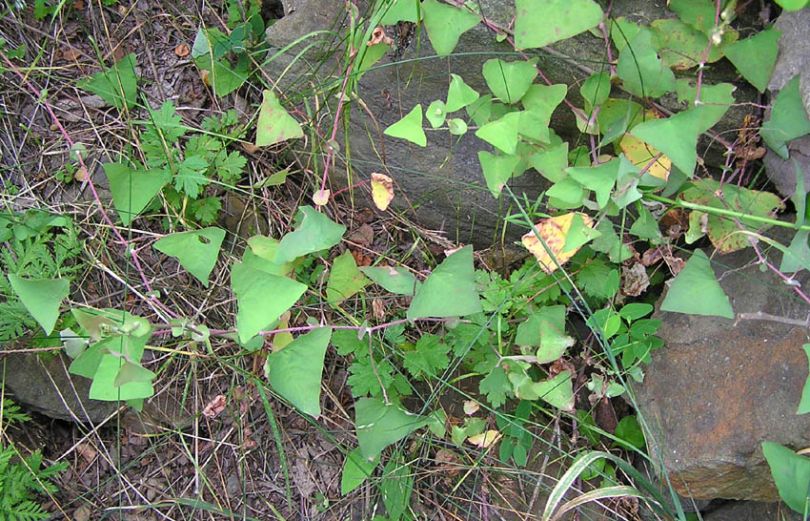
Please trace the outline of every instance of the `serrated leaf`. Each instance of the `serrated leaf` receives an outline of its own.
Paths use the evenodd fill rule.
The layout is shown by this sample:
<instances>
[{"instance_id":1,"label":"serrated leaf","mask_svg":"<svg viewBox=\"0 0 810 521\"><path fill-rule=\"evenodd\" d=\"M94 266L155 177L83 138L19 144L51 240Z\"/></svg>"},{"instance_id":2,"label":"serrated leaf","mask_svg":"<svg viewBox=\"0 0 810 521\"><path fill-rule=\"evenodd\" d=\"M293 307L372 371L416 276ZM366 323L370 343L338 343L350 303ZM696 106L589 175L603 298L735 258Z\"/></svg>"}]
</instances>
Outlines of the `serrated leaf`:
<instances>
[{"instance_id":1,"label":"serrated leaf","mask_svg":"<svg viewBox=\"0 0 810 521\"><path fill-rule=\"evenodd\" d=\"M806 230L801 230L796 232L787 250L783 253L780 271L787 273L795 273L803 269L810 271L810 245L808 244L810 240L810 231Z\"/></svg>"},{"instance_id":2,"label":"serrated leaf","mask_svg":"<svg viewBox=\"0 0 810 521\"><path fill-rule=\"evenodd\" d=\"M7 277L12 288L22 304L31 315L41 326L48 336L52 333L59 315L59 308L63 300L68 296L70 283L67 279L36 279L22 278L12 273L8 273Z\"/></svg>"},{"instance_id":3,"label":"serrated leaf","mask_svg":"<svg viewBox=\"0 0 810 521\"><path fill-rule=\"evenodd\" d=\"M524 247L534 255L543 271L547 273L552 273L567 262L579 249L584 242L578 240L569 245L570 249L566 250L567 238L576 216L586 228L592 228L593 222L590 217L582 213L572 212L540 220L535 225L536 232L532 230L522 236L521 241Z\"/></svg>"},{"instance_id":4,"label":"serrated leaf","mask_svg":"<svg viewBox=\"0 0 810 521\"><path fill-rule=\"evenodd\" d=\"M804 383L800 402L796 414L805 414L810 413L810 375ZM808 360L808 365L810 365L810 344L804 344L803 349Z\"/></svg>"},{"instance_id":5,"label":"serrated leaf","mask_svg":"<svg viewBox=\"0 0 810 521\"><path fill-rule=\"evenodd\" d=\"M545 306L530 314L528 318L518 326L515 341L519 346L529 346L537 348L537 364L546 364L557 360L565 353L566 349L574 345L574 339L566 334L565 323L566 311L565 306L557 305L555 306Z\"/></svg>"},{"instance_id":6,"label":"serrated leaf","mask_svg":"<svg viewBox=\"0 0 810 521\"><path fill-rule=\"evenodd\" d=\"M396 138L404 139L424 148L427 144L426 136L422 126L422 109L421 104L417 104L409 113L397 122L391 125L385 129L384 134Z\"/></svg>"},{"instance_id":7,"label":"serrated leaf","mask_svg":"<svg viewBox=\"0 0 810 521\"><path fill-rule=\"evenodd\" d=\"M723 48L725 55L743 76L749 82L761 93L766 90L775 66L778 53L778 44L781 33L777 29L768 28L748 38L736 42Z\"/></svg>"},{"instance_id":8,"label":"serrated leaf","mask_svg":"<svg viewBox=\"0 0 810 521\"><path fill-rule=\"evenodd\" d=\"M326 350L331 336L332 328L325 327L315 329L298 337L282 349L272 353L268 356L265 366L265 374L272 389L302 412L316 418L321 415L320 400L322 375Z\"/></svg>"},{"instance_id":9,"label":"serrated leaf","mask_svg":"<svg viewBox=\"0 0 810 521\"><path fill-rule=\"evenodd\" d=\"M496 98L507 104L517 103L527 92L538 73L536 65L537 60L507 62L499 59L490 59L483 64L482 72L487 85Z\"/></svg>"},{"instance_id":10,"label":"serrated leaf","mask_svg":"<svg viewBox=\"0 0 810 521\"><path fill-rule=\"evenodd\" d=\"M810 119L805 111L799 85L799 76L797 75L781 89L773 103L769 119L763 123L760 133L766 144L783 159L789 158L787 142L810 133Z\"/></svg>"},{"instance_id":11,"label":"serrated leaf","mask_svg":"<svg viewBox=\"0 0 810 521\"><path fill-rule=\"evenodd\" d=\"M356 262L353 255L348 250L334 259L327 284L327 302L334 307L363 289L367 286L370 282L357 267Z\"/></svg>"},{"instance_id":12,"label":"serrated leaf","mask_svg":"<svg viewBox=\"0 0 810 521\"><path fill-rule=\"evenodd\" d=\"M653 44L651 31L647 29L642 29L630 40L628 44L620 53L617 65L617 75L622 79L625 90L639 97L646 98L652 98L659 97L675 89L675 78L673 72L661 61L656 52Z\"/></svg>"},{"instance_id":13,"label":"serrated leaf","mask_svg":"<svg viewBox=\"0 0 810 521\"><path fill-rule=\"evenodd\" d=\"M603 13L599 5L591 0L517 0L515 6L515 49L520 50L544 47L555 42L569 38L595 27L602 21Z\"/></svg>"},{"instance_id":14,"label":"serrated leaf","mask_svg":"<svg viewBox=\"0 0 810 521\"><path fill-rule=\"evenodd\" d=\"M203 187L211 182L205 175L209 165L207 161L201 156L188 156L177 166L177 170L173 179L173 184L176 190L181 193L189 196L190 198L195 199L200 195Z\"/></svg>"},{"instance_id":15,"label":"serrated leaf","mask_svg":"<svg viewBox=\"0 0 810 521\"><path fill-rule=\"evenodd\" d=\"M301 256L327 249L339 243L346 230L345 226L335 223L325 215L319 212L309 205L299 207L298 213L296 217L296 227L294 231L287 234L280 241L276 262L282 263L292 261Z\"/></svg>"},{"instance_id":16,"label":"serrated leaf","mask_svg":"<svg viewBox=\"0 0 810 521\"><path fill-rule=\"evenodd\" d=\"M451 74L451 79L446 100L445 109L447 113L451 113L466 107L476 101L479 97L479 93L467 85L464 81L461 76L455 74Z\"/></svg>"},{"instance_id":17,"label":"serrated leaf","mask_svg":"<svg viewBox=\"0 0 810 521\"><path fill-rule=\"evenodd\" d=\"M240 342L245 343L276 320L296 303L306 290L307 286L283 276L275 275L251 268L242 263L238 263L233 266L231 275L232 281L232 288L236 296L238 307L236 325ZM239 280L246 281L246 283L234 283Z\"/></svg>"},{"instance_id":18,"label":"serrated leaf","mask_svg":"<svg viewBox=\"0 0 810 521\"><path fill-rule=\"evenodd\" d=\"M259 112L257 123L256 139L255 144L257 147L268 146L283 142L291 139L302 138L304 135L299 122L296 120L284 109L273 91L269 90L263 90L263 100Z\"/></svg>"},{"instance_id":19,"label":"serrated leaf","mask_svg":"<svg viewBox=\"0 0 810 521\"><path fill-rule=\"evenodd\" d=\"M777 4L787 11L796 11L802 9L810 3L810 0L775 0Z\"/></svg>"},{"instance_id":20,"label":"serrated leaf","mask_svg":"<svg viewBox=\"0 0 810 521\"><path fill-rule=\"evenodd\" d=\"M475 276L473 262L473 250L471 246L466 246L448 256L431 274L417 290L407 312L407 318L411 321L421 318L432 317L459 317L481 312L482 308L475 282Z\"/></svg>"},{"instance_id":21,"label":"serrated leaf","mask_svg":"<svg viewBox=\"0 0 810 521\"><path fill-rule=\"evenodd\" d=\"M164 237L155 242L154 248L167 255L177 258L180 264L184 268L208 288L209 282L208 278L216 263L222 242L226 234L225 230L215 227L210 227L199 230L171 234Z\"/></svg>"},{"instance_id":22,"label":"serrated leaf","mask_svg":"<svg viewBox=\"0 0 810 521\"><path fill-rule=\"evenodd\" d=\"M130 53L116 63L110 68L78 82L78 87L101 97L106 103L115 107L119 110L133 107L137 100L137 78L135 70L136 57L134 53Z\"/></svg>"},{"instance_id":23,"label":"serrated leaf","mask_svg":"<svg viewBox=\"0 0 810 521\"><path fill-rule=\"evenodd\" d=\"M355 403L355 424L359 448L363 457L369 459L378 457L386 447L404 438L427 423L425 418L407 411L397 404L387 404L381 400L372 398L362 398Z\"/></svg>"},{"instance_id":24,"label":"serrated leaf","mask_svg":"<svg viewBox=\"0 0 810 521\"><path fill-rule=\"evenodd\" d=\"M498 119L487 123L479 128L475 133L476 137L481 139L494 146L503 152L508 155L515 154L518 141L518 132L521 119L521 113L517 112L511 112Z\"/></svg>"},{"instance_id":25,"label":"serrated leaf","mask_svg":"<svg viewBox=\"0 0 810 521\"><path fill-rule=\"evenodd\" d=\"M479 392L487 396L487 399L493 407L499 407L506 403L507 396L511 391L512 387L505 372L500 366L495 366L488 375L479 382Z\"/></svg>"},{"instance_id":26,"label":"serrated leaf","mask_svg":"<svg viewBox=\"0 0 810 521\"><path fill-rule=\"evenodd\" d=\"M702 250L695 250L692 256L675 278L671 282L665 297L661 305L661 310L694 315L716 316L733 319L735 315L728 297L725 293L717 280L707 256Z\"/></svg>"},{"instance_id":27,"label":"serrated leaf","mask_svg":"<svg viewBox=\"0 0 810 521\"><path fill-rule=\"evenodd\" d=\"M620 285L620 275L618 270L610 266L603 261L596 259L590 262L577 272L576 277L576 283L578 288L586 294L592 297L604 300L611 298L618 292Z\"/></svg>"},{"instance_id":28,"label":"serrated leaf","mask_svg":"<svg viewBox=\"0 0 810 521\"><path fill-rule=\"evenodd\" d=\"M394 294L410 296L414 294L416 288L418 283L415 277L407 268L386 266L388 267L362 267L359 269L375 283L381 286L386 290Z\"/></svg>"},{"instance_id":29,"label":"serrated leaf","mask_svg":"<svg viewBox=\"0 0 810 521\"><path fill-rule=\"evenodd\" d=\"M420 337L413 350L406 351L403 356L403 366L414 378L427 377L434 377L440 374L442 370L446 369L449 364L448 352L450 351L450 347L442 341L438 336L430 334L425 334Z\"/></svg>"},{"instance_id":30,"label":"serrated leaf","mask_svg":"<svg viewBox=\"0 0 810 521\"><path fill-rule=\"evenodd\" d=\"M103 168L108 180L113 199L113 203L122 222L125 226L129 226L134 218L142 211L170 180L170 175L164 171L145 172L133 170L129 166L119 163L104 163Z\"/></svg>"}]
</instances>

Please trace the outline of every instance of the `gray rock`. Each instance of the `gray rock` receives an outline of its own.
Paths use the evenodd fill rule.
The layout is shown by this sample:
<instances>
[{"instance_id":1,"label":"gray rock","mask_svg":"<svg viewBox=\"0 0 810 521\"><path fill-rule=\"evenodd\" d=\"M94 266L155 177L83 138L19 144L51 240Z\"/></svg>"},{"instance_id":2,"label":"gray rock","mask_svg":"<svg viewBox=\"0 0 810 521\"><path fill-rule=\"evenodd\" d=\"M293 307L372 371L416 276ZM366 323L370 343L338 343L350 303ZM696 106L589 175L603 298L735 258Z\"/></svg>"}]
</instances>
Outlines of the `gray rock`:
<instances>
[{"instance_id":1,"label":"gray rock","mask_svg":"<svg viewBox=\"0 0 810 521\"><path fill-rule=\"evenodd\" d=\"M772 272L760 270L751 248L714 259L713 267L737 315L737 320L661 312L659 316L663 322L659 334L666 341L666 348L655 353L646 373L644 384L636 388L639 409L651 432L649 442L654 458L667 472L674 488L683 496L704 499L720 498L776 501L778 497L760 447L761 441L770 440L797 449L810 445L810 415L795 415L808 372L807 360L801 346L810 339L810 329L804 326L771 319L767 315L800 321L808 319L810 307ZM810 276L805 272L794 279L804 287L810 283ZM784 243L787 233L775 233L776 238ZM764 313L763 319L752 319L755 313ZM778 258L771 259L778 266Z\"/></svg>"},{"instance_id":2,"label":"gray rock","mask_svg":"<svg viewBox=\"0 0 810 521\"><path fill-rule=\"evenodd\" d=\"M0 373L1 383L14 401L27 408L52 418L73 421L96 423L103 421L116 411L118 404L88 399L90 380L68 374L67 369L70 361L60 355L46 358L33 353L20 353L18 354L4 354L0 360L0 364L4 364L5 373Z\"/></svg>"},{"instance_id":3,"label":"gray rock","mask_svg":"<svg viewBox=\"0 0 810 521\"><path fill-rule=\"evenodd\" d=\"M719 508L713 509L703 517L704 521L801 521L802 516L792 511L783 504L777 503L768 503L741 501L734 501L720 506Z\"/></svg>"},{"instance_id":4,"label":"gray rock","mask_svg":"<svg viewBox=\"0 0 810 521\"><path fill-rule=\"evenodd\" d=\"M395 179L399 196L393 201L397 210L412 210L418 222L430 228L443 230L450 240L488 246L500 240L504 226L503 217L515 210L509 196L505 194L496 201L487 190L477 157L478 151L489 148L470 133L459 138L442 131L428 131L428 146L424 148L383 136L382 131L421 102L423 110L431 101L446 98L450 72L459 73L469 85L481 93L488 92L481 73L482 63L491 58L522 59L507 43L497 43L493 32L481 24L462 35L453 56L437 58L423 29L416 29L412 41L383 58L376 68L366 73L360 82L359 93L364 105L350 103L351 126L350 135L352 183L369 178L371 172L385 172ZM538 68L552 83L564 83L570 85L568 98L574 105L582 106L577 86L597 65L606 62L604 40L588 32L543 50L527 53L538 58ZM267 29L267 39L273 48L282 49L318 29L337 30L345 23L344 1L336 0L285 0L286 16ZM286 56L297 56L305 44L319 50L302 54L288 70L291 60L283 55L269 63L269 75L276 80L286 70L281 86L295 85L307 78L317 85L325 83L325 77L342 76L342 60L329 60L329 49L340 48L333 42L334 34L326 34L319 46L316 35L306 39L305 43L292 47ZM617 0L612 3L612 14L646 22L672 15L665 10L665 0ZM573 146L582 142L572 111L563 104L555 112L550 126ZM500 26L508 26L514 16L514 3L509 0L485 0L477 3L485 17ZM548 182L532 169L510 184L519 198L524 192L531 200L549 186ZM736 75L727 65L717 64L708 68L707 79L710 83L733 79ZM732 108L730 117L718 126L718 132L739 127L745 108ZM737 101L751 101L753 97L751 89L740 88L737 92ZM508 225L507 238L514 238L520 230L514 225ZM345 176L346 165L339 165L330 175ZM684 109L670 100L669 109ZM394 36L398 28L388 28L388 34ZM329 98L333 111L335 95Z\"/></svg>"},{"instance_id":5,"label":"gray rock","mask_svg":"<svg viewBox=\"0 0 810 521\"><path fill-rule=\"evenodd\" d=\"M810 9L782 13L774 26L782 32L779 43L779 56L768 88L774 95L798 74L800 79L800 90L806 111L810 117ZM785 160L772 152L768 152L764 159L767 174L778 190L784 196L792 196L796 188L795 160L804 173L804 182L805 190L810 192L810 136L805 136L788 144L790 159Z\"/></svg>"}]
</instances>

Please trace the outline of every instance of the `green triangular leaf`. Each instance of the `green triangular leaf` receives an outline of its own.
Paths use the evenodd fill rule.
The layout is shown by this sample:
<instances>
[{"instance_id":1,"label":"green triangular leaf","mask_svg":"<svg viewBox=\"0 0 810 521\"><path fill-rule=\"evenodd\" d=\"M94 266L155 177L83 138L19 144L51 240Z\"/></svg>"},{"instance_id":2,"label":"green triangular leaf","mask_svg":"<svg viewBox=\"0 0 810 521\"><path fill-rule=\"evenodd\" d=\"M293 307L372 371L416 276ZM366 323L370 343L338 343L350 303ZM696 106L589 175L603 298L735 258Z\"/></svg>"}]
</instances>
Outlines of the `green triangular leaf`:
<instances>
[{"instance_id":1,"label":"green triangular leaf","mask_svg":"<svg viewBox=\"0 0 810 521\"><path fill-rule=\"evenodd\" d=\"M702 113L692 110L686 110L668 118L648 120L635 126L630 133L654 147L670 158L674 165L689 177L693 176L697 160L697 142L701 129Z\"/></svg>"},{"instance_id":2,"label":"green triangular leaf","mask_svg":"<svg viewBox=\"0 0 810 521\"><path fill-rule=\"evenodd\" d=\"M810 459L776 443L766 441L762 443L763 453L768 464L777 489L782 500L792 509L802 515L806 513L808 509L810 482Z\"/></svg>"},{"instance_id":3,"label":"green triangular leaf","mask_svg":"<svg viewBox=\"0 0 810 521\"><path fill-rule=\"evenodd\" d=\"M335 306L360 291L370 283L370 282L357 267L356 262L352 254L348 250L335 259L332 266L327 284L327 301L330 305Z\"/></svg>"},{"instance_id":4,"label":"green triangular leaf","mask_svg":"<svg viewBox=\"0 0 810 521\"><path fill-rule=\"evenodd\" d=\"M808 377L805 382L803 386L802 394L799 406L796 414L805 414L810 413L810 377ZM803 349L808 360L808 365L810 365L810 344L804 344Z\"/></svg>"},{"instance_id":5,"label":"green triangular leaf","mask_svg":"<svg viewBox=\"0 0 810 521\"><path fill-rule=\"evenodd\" d=\"M775 152L784 159L788 159L787 142L804 135L810 133L810 119L805 111L799 86L799 76L797 75L786 84L779 93L772 105L770 117L762 126L760 133L767 145Z\"/></svg>"},{"instance_id":6,"label":"green triangular leaf","mask_svg":"<svg viewBox=\"0 0 810 521\"><path fill-rule=\"evenodd\" d=\"M170 180L170 174L164 171L154 171L148 172L134 170L128 166L120 163L107 163L102 166L108 180L115 208L124 226L129 226L134 218L140 213Z\"/></svg>"},{"instance_id":7,"label":"green triangular leaf","mask_svg":"<svg viewBox=\"0 0 810 521\"><path fill-rule=\"evenodd\" d=\"M445 108L447 113L451 113L466 107L477 100L480 94L467 85L461 77L455 74L451 74L451 79L448 91Z\"/></svg>"},{"instance_id":8,"label":"green triangular leaf","mask_svg":"<svg viewBox=\"0 0 810 521\"><path fill-rule=\"evenodd\" d=\"M465 8L461 8L442 3L435 0L424 0L421 5L423 19L431 44L438 55L443 56L450 55L457 44L461 34L476 26L480 21L480 17Z\"/></svg>"},{"instance_id":9,"label":"green triangular leaf","mask_svg":"<svg viewBox=\"0 0 810 521\"><path fill-rule=\"evenodd\" d=\"M417 104L408 114L398 121L385 129L384 134L393 137L403 139L423 147L427 145L426 137L422 125L422 109L421 104Z\"/></svg>"},{"instance_id":10,"label":"green triangular leaf","mask_svg":"<svg viewBox=\"0 0 810 521\"><path fill-rule=\"evenodd\" d=\"M574 339L566 334L565 323L566 310L564 305L546 306L531 314L528 319L523 322L518 326L515 341L518 345L538 348L536 353L538 365L555 361L563 355L567 348L574 345Z\"/></svg>"},{"instance_id":11,"label":"green triangular leaf","mask_svg":"<svg viewBox=\"0 0 810 521\"><path fill-rule=\"evenodd\" d=\"M238 307L236 325L240 342L244 344L266 327L275 321L296 303L306 290L307 286L283 276L274 275L248 267L242 263L236 263L232 269L232 288L236 296ZM248 282L237 284L233 283L240 279Z\"/></svg>"},{"instance_id":12,"label":"green triangular leaf","mask_svg":"<svg viewBox=\"0 0 810 521\"><path fill-rule=\"evenodd\" d=\"M513 155L495 155L485 151L479 151L478 156L486 183L493 196L497 198L500 194L503 187L513 175L517 166L520 162L520 157Z\"/></svg>"},{"instance_id":13,"label":"green triangular leaf","mask_svg":"<svg viewBox=\"0 0 810 521\"><path fill-rule=\"evenodd\" d=\"M538 73L536 65L537 60L507 62L499 59L490 59L485 62L482 69L483 75L489 88L496 98L508 104L517 103L527 92Z\"/></svg>"},{"instance_id":14,"label":"green triangular leaf","mask_svg":"<svg viewBox=\"0 0 810 521\"><path fill-rule=\"evenodd\" d=\"M77 86L99 96L108 104L121 110L125 107L130 108L134 106L137 99L137 79L135 68L136 56L131 52L110 68L78 82Z\"/></svg>"},{"instance_id":15,"label":"green triangular leaf","mask_svg":"<svg viewBox=\"0 0 810 521\"><path fill-rule=\"evenodd\" d=\"M379 463L379 457L368 459L363 457L359 446L348 453L345 460L341 476L341 495L345 496L354 490L365 482L367 478L371 476Z\"/></svg>"},{"instance_id":16,"label":"green triangular leaf","mask_svg":"<svg viewBox=\"0 0 810 521\"><path fill-rule=\"evenodd\" d=\"M619 158L615 158L612 160L594 167L572 167L567 169L570 178L579 183L584 187L592 191L596 194L596 199L600 209L604 208L607 203L610 199L611 192L616 181L618 175L621 162Z\"/></svg>"},{"instance_id":17,"label":"green triangular leaf","mask_svg":"<svg viewBox=\"0 0 810 521\"><path fill-rule=\"evenodd\" d=\"M103 401L121 401L147 398L155 394L151 379L130 381L121 385L115 383L126 361L120 356L113 354L102 354L88 394L91 399ZM153 375L152 371L144 369Z\"/></svg>"},{"instance_id":18,"label":"green triangular leaf","mask_svg":"<svg viewBox=\"0 0 810 521\"><path fill-rule=\"evenodd\" d=\"M568 143L566 142L552 146L534 154L529 157L529 164L545 178L553 183L560 181L566 177L565 170L568 166Z\"/></svg>"},{"instance_id":19,"label":"green triangular leaf","mask_svg":"<svg viewBox=\"0 0 810 521\"><path fill-rule=\"evenodd\" d=\"M522 115L518 112L510 112L499 119L490 122L480 127L475 133L477 137L491 144L506 154L514 154L516 150L518 139L518 131Z\"/></svg>"},{"instance_id":20,"label":"green triangular leaf","mask_svg":"<svg viewBox=\"0 0 810 521\"><path fill-rule=\"evenodd\" d=\"M331 337L331 328L324 327L315 329L298 337L284 348L269 355L265 365L265 374L273 390L302 412L317 418L321 415L320 400L322 375L326 350Z\"/></svg>"},{"instance_id":21,"label":"green triangular leaf","mask_svg":"<svg viewBox=\"0 0 810 521\"><path fill-rule=\"evenodd\" d=\"M154 248L167 255L177 258L182 267L208 287L209 283L208 278L216 263L222 242L226 234L225 230L215 227L210 227L199 230L170 234L155 242Z\"/></svg>"},{"instance_id":22,"label":"green triangular leaf","mask_svg":"<svg viewBox=\"0 0 810 521\"><path fill-rule=\"evenodd\" d=\"M407 313L408 320L412 321L420 318L431 317L456 317L479 313L482 309L476 287L473 260L473 250L471 246L466 246L447 257L432 273L416 292Z\"/></svg>"},{"instance_id":23,"label":"green triangular leaf","mask_svg":"<svg viewBox=\"0 0 810 521\"><path fill-rule=\"evenodd\" d=\"M7 277L12 288L26 309L42 327L47 336L52 333L59 315L59 308L62 301L69 295L69 281L65 279L25 279L8 272Z\"/></svg>"},{"instance_id":24,"label":"green triangular leaf","mask_svg":"<svg viewBox=\"0 0 810 521\"><path fill-rule=\"evenodd\" d=\"M285 235L280 242L276 262L281 263L288 262L305 255L327 249L339 243L346 230L345 226L336 223L310 206L300 206L296 219L297 226L294 231Z\"/></svg>"},{"instance_id":25,"label":"green triangular leaf","mask_svg":"<svg viewBox=\"0 0 810 521\"><path fill-rule=\"evenodd\" d=\"M394 25L399 22L408 22L417 23L419 20L419 0L394 0L388 7L380 21L381 25Z\"/></svg>"},{"instance_id":26,"label":"green triangular leaf","mask_svg":"<svg viewBox=\"0 0 810 521\"><path fill-rule=\"evenodd\" d=\"M444 101L439 100L434 100L428 107L426 111L426 116L433 129L440 127L445 121L447 112Z\"/></svg>"},{"instance_id":27,"label":"green triangular leaf","mask_svg":"<svg viewBox=\"0 0 810 521\"><path fill-rule=\"evenodd\" d=\"M603 15L601 8L597 3L591 0L516 0L515 9L515 49L520 50L544 47L555 42L569 38L595 27L602 21Z\"/></svg>"},{"instance_id":28,"label":"green triangular leaf","mask_svg":"<svg viewBox=\"0 0 810 521\"><path fill-rule=\"evenodd\" d=\"M256 140L255 145L259 147L273 145L291 139L302 138L304 135L299 122L292 117L282 106L279 101L274 92L270 90L263 90L263 100L260 109L257 123Z\"/></svg>"},{"instance_id":29,"label":"green triangular leaf","mask_svg":"<svg viewBox=\"0 0 810 521\"><path fill-rule=\"evenodd\" d=\"M643 98L652 98L659 97L675 89L675 78L673 73L661 60L656 53L652 38L652 33L647 29L642 29L632 38L627 46L620 53L617 65L617 74L622 79L624 88L630 93Z\"/></svg>"},{"instance_id":30,"label":"green triangular leaf","mask_svg":"<svg viewBox=\"0 0 810 521\"><path fill-rule=\"evenodd\" d=\"M741 74L761 93L766 90L775 65L778 53L778 43L781 33L773 28L769 28L747 38L724 47L725 56L730 60Z\"/></svg>"},{"instance_id":31,"label":"green triangular leaf","mask_svg":"<svg viewBox=\"0 0 810 521\"><path fill-rule=\"evenodd\" d=\"M661 305L661 310L695 315L716 316L733 319L735 315L729 300L716 278L708 258L702 250L695 250L692 256L681 271L671 282L665 298Z\"/></svg>"},{"instance_id":32,"label":"green triangular leaf","mask_svg":"<svg viewBox=\"0 0 810 521\"><path fill-rule=\"evenodd\" d=\"M405 268L399 267L363 267L359 269L374 282L390 292L396 294L409 296L413 295L418 284L416 278L410 271Z\"/></svg>"},{"instance_id":33,"label":"green triangular leaf","mask_svg":"<svg viewBox=\"0 0 810 521\"><path fill-rule=\"evenodd\" d=\"M414 431L424 426L427 422L424 417L410 413L397 404L386 404L381 399L367 398L362 398L355 403L355 423L358 442L361 454L364 458L371 459L378 457L386 447L404 438Z\"/></svg>"}]
</instances>

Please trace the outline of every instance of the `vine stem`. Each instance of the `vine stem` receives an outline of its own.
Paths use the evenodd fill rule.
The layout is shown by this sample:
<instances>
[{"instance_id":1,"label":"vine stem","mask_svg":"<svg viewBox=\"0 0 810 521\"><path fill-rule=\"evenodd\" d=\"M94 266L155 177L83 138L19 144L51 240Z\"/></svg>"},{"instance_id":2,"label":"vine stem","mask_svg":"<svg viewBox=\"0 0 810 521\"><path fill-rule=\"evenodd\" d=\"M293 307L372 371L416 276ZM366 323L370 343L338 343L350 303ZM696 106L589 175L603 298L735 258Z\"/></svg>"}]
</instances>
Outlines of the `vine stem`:
<instances>
[{"instance_id":1,"label":"vine stem","mask_svg":"<svg viewBox=\"0 0 810 521\"><path fill-rule=\"evenodd\" d=\"M142 267L136 251L129 246L129 242L122 235L104 208L90 173L81 154L77 152L76 157L82 170L86 176L84 182L89 186L95 202L99 208L102 218L110 228L119 244L124 248L126 256L130 257L135 268L148 292L153 291ZM66 130L48 102L43 96L41 91L30 82L8 58L4 52L0 51L0 56L8 67L13 72L35 97L38 103L42 105L72 151L75 145L70 135ZM154 296L148 296L146 302L159 308L171 316L176 315Z\"/></svg>"},{"instance_id":2,"label":"vine stem","mask_svg":"<svg viewBox=\"0 0 810 521\"><path fill-rule=\"evenodd\" d=\"M645 194L643 198L676 206L701 211L705 213L724 216L741 219L747 221L760 223L803 231L810 231L810 225L800 225L771 218L752 215L741 212L719 208L711 207L681 200L675 200L651 194Z\"/></svg>"},{"instance_id":3,"label":"vine stem","mask_svg":"<svg viewBox=\"0 0 810 521\"><path fill-rule=\"evenodd\" d=\"M350 62L346 69L342 85L335 116L333 123L330 139L327 145L327 155L324 164L324 170L321 183L321 191L325 190L329 174L330 167L334 161L335 152L332 143L336 140L342 113L346 98L346 93L349 79L352 73L356 59L357 52L354 48L350 48Z\"/></svg>"}]
</instances>

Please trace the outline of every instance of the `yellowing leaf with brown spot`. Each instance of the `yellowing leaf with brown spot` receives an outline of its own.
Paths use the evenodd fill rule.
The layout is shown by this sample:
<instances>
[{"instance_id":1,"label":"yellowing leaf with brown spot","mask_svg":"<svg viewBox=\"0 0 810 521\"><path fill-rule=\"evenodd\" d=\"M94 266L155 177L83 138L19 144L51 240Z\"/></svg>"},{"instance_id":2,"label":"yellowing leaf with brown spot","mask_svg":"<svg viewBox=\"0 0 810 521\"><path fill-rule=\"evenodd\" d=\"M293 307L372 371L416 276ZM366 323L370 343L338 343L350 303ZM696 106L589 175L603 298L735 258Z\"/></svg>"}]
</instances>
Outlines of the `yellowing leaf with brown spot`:
<instances>
[{"instance_id":1,"label":"yellowing leaf with brown spot","mask_svg":"<svg viewBox=\"0 0 810 521\"><path fill-rule=\"evenodd\" d=\"M385 211L394 197L393 180L389 176L379 173L371 173L371 182L372 198L376 207L382 211Z\"/></svg>"},{"instance_id":2,"label":"yellowing leaf with brown spot","mask_svg":"<svg viewBox=\"0 0 810 521\"><path fill-rule=\"evenodd\" d=\"M619 144L620 148L631 163L641 170L647 168L646 172L652 176L666 181L672 168L672 162L668 157L662 154L655 148L628 133L624 135Z\"/></svg>"},{"instance_id":3,"label":"yellowing leaf with brown spot","mask_svg":"<svg viewBox=\"0 0 810 521\"><path fill-rule=\"evenodd\" d=\"M468 442L480 448L488 448L498 441L503 436L500 432L496 430L487 430L486 432L476 435L472 436L467 439Z\"/></svg>"},{"instance_id":4,"label":"yellowing leaf with brown spot","mask_svg":"<svg viewBox=\"0 0 810 521\"><path fill-rule=\"evenodd\" d=\"M547 273L551 273L564 264L580 249L581 245L564 252L567 238L575 216L580 216L583 224L589 228L593 228L593 221L587 214L576 212L572 212L565 214L540 220L534 226L548 248L549 252L535 234L533 230L522 236L522 243L535 257L543 270ZM549 255L550 251L554 258Z\"/></svg>"}]
</instances>

